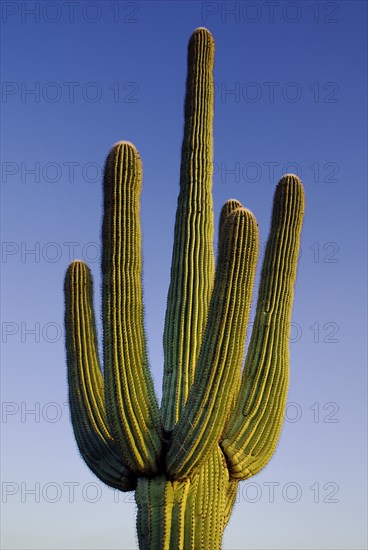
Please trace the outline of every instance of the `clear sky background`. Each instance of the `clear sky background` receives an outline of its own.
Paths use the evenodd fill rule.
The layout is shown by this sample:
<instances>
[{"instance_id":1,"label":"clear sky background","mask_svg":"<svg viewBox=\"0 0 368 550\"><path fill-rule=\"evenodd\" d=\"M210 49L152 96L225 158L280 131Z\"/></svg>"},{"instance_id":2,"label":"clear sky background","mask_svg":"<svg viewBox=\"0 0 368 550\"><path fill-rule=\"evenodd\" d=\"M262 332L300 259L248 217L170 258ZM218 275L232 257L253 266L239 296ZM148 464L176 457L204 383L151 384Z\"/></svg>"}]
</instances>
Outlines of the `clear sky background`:
<instances>
[{"instance_id":1,"label":"clear sky background","mask_svg":"<svg viewBox=\"0 0 368 550\"><path fill-rule=\"evenodd\" d=\"M161 396L163 360L162 335L170 267L182 134L187 41L194 28L205 25L213 34L216 43L215 82L214 167L213 190L216 227L221 206L228 197L239 198L258 218L262 243L267 239L274 187L284 172L298 172L306 189L306 207L291 336L291 376L287 415L277 452L262 473L239 486L238 502L224 536L224 549L366 549L366 204L366 17L366 1L148 2L88 1L71 2L2 1L2 182L2 293L1 297L2 361L2 548L7 549L136 549L134 494L113 492L92 475L79 456L69 420L63 326L63 277L70 260L82 257L92 268L95 284L95 306L100 312L100 232L102 216L101 168L111 145L122 138L134 142L142 157L144 173L142 212L145 310L151 366L157 392Z\"/></svg>"}]
</instances>

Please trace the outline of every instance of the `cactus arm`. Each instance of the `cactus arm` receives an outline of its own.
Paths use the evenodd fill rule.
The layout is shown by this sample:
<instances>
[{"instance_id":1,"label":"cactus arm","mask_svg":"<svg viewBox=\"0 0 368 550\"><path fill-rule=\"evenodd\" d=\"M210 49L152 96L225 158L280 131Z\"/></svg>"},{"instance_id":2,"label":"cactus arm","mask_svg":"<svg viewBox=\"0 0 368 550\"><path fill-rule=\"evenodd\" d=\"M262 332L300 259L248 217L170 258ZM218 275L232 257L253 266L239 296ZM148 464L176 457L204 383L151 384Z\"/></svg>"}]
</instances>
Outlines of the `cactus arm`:
<instances>
[{"instance_id":1,"label":"cactus arm","mask_svg":"<svg viewBox=\"0 0 368 550\"><path fill-rule=\"evenodd\" d=\"M251 303L251 295L255 274L258 250L258 226L252 213L243 208L237 208L228 214L221 228L218 259L213 294L211 301L208 320L197 366L195 380L190 392L187 404L182 413L173 434L167 457L168 474L178 479L190 475L207 459L214 448L218 444L234 400L233 391L240 374L245 342L246 329ZM225 205L224 211L231 210L231 205Z\"/></svg>"},{"instance_id":2,"label":"cactus arm","mask_svg":"<svg viewBox=\"0 0 368 550\"><path fill-rule=\"evenodd\" d=\"M263 265L255 319L250 343L242 378L242 382L236 405L226 429L222 447L227 457L233 479L246 479L261 470L272 456L281 430L287 394L289 373L289 356L288 345L294 288L296 275L304 208L304 192L301 182L296 176L286 175L280 181L275 192L271 228Z\"/></svg>"},{"instance_id":3,"label":"cactus arm","mask_svg":"<svg viewBox=\"0 0 368 550\"><path fill-rule=\"evenodd\" d=\"M128 466L137 474L151 474L157 471L161 449L160 428L160 414L149 369L143 320L141 238L139 215L142 174L140 158L134 146L126 142L120 142L111 149L106 162L104 180L104 214L102 234L103 244L102 272L103 278L104 367L105 387L105 396L107 415L113 436L127 460Z\"/></svg>"},{"instance_id":4,"label":"cactus arm","mask_svg":"<svg viewBox=\"0 0 368 550\"><path fill-rule=\"evenodd\" d=\"M171 431L176 423L188 397L189 391L194 379L195 368L206 321L214 277L212 186L212 165L213 87L214 40L207 29L199 28L192 34L188 48L188 71L186 87L184 135L182 144L180 184L175 226L170 286L168 294L164 333L164 368L162 410L163 424L166 431Z\"/></svg>"},{"instance_id":5,"label":"cactus arm","mask_svg":"<svg viewBox=\"0 0 368 550\"><path fill-rule=\"evenodd\" d=\"M65 318L67 353L69 397L71 418L78 447L84 460L94 473L105 483L115 488L125 491L134 489L136 480L121 458L118 448L109 431L107 421L103 395L103 380L98 358L96 330L93 309L93 292L91 275L87 266L82 262L76 261L69 266L65 279Z\"/></svg>"}]
</instances>

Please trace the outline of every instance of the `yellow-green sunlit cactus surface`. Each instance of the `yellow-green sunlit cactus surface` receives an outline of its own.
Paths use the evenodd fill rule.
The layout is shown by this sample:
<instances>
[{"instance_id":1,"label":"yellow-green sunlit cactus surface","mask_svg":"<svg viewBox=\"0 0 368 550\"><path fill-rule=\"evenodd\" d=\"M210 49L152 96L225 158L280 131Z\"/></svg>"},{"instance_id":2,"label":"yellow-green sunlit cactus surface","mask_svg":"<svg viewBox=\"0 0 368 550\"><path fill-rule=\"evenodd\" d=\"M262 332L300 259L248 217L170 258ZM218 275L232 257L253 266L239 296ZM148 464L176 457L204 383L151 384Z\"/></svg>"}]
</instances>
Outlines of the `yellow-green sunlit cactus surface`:
<instances>
[{"instance_id":1,"label":"yellow-green sunlit cactus surface","mask_svg":"<svg viewBox=\"0 0 368 550\"><path fill-rule=\"evenodd\" d=\"M213 252L212 155L214 41L208 29L198 28L189 40L184 133L181 157L180 185L174 234L173 253L164 332L164 371L162 404L158 404L149 367L143 318L140 207L142 172L140 157L134 146L128 142L117 142L107 157L104 176L103 256L102 261L103 371L98 352L91 271L82 261L75 261L68 268L65 280L65 315L69 394L72 423L80 453L90 468L105 484L123 491L134 490L138 509L137 526L140 549L216 550L220 548L223 534L235 501L238 482L249 478L265 466L275 450L283 421L288 385L290 323L304 206L304 194L301 181L289 173L281 179L275 191L270 231L263 264L256 313L244 367L242 363L259 247L258 226L253 214L235 199L227 201L221 211L216 267Z\"/></svg>"}]
</instances>

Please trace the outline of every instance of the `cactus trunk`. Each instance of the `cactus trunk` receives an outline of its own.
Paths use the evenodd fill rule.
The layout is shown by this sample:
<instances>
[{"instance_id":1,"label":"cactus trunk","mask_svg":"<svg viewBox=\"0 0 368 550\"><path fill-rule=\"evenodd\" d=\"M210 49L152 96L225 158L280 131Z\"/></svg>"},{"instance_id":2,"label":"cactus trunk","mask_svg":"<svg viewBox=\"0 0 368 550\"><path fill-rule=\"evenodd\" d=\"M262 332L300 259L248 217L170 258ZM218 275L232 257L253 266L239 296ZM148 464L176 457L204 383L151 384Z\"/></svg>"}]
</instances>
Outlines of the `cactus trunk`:
<instances>
[{"instance_id":1,"label":"cactus trunk","mask_svg":"<svg viewBox=\"0 0 368 550\"><path fill-rule=\"evenodd\" d=\"M137 527L139 545L142 550L191 550L206 549L217 550L221 548L223 532L229 519L236 496L238 482L230 480L227 465L222 452L219 447L212 453L210 459L204 463L197 474L191 478L175 481L169 481L165 475L151 479L143 478L138 481L138 486L136 490L136 500L138 508Z\"/></svg>"}]
</instances>

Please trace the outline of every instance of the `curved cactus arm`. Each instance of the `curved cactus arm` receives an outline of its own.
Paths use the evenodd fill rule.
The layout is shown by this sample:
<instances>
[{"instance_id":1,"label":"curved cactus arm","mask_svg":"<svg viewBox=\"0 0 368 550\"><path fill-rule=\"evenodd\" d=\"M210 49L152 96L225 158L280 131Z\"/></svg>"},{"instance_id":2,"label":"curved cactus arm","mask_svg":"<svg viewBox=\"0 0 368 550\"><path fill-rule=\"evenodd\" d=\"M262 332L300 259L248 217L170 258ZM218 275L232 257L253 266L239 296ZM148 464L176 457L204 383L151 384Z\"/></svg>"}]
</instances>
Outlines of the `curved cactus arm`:
<instances>
[{"instance_id":1,"label":"curved cactus arm","mask_svg":"<svg viewBox=\"0 0 368 550\"><path fill-rule=\"evenodd\" d=\"M226 204L224 210L230 209L230 213L222 225L219 244L219 252L214 286L205 333L196 371L195 380L190 392L188 400L173 434L167 457L167 466L169 475L175 478L190 476L207 458L216 445L218 445L234 399L233 391L240 374L246 334L246 329L251 303L251 295L255 274L258 250L258 227L253 214L244 208L236 208L232 211Z\"/></svg>"},{"instance_id":2,"label":"curved cactus arm","mask_svg":"<svg viewBox=\"0 0 368 550\"><path fill-rule=\"evenodd\" d=\"M222 447L227 457L233 479L246 479L261 470L270 459L276 447L283 420L287 394L289 373L289 352L288 347L294 287L296 275L304 208L304 191L300 181L295 175L285 175L280 181L275 192L270 234L268 240L262 270L255 320L242 378L242 382L236 406L226 427Z\"/></svg>"},{"instance_id":3,"label":"curved cactus arm","mask_svg":"<svg viewBox=\"0 0 368 550\"><path fill-rule=\"evenodd\" d=\"M126 142L119 142L111 150L106 161L104 179L104 214L102 234L103 244L102 272L103 276L103 290L104 362L105 396L107 415L113 436L127 460L128 466L136 473L149 475L157 471L161 449L160 426L160 413L148 364L145 333L143 322L141 237L139 214L142 171L139 155L134 146Z\"/></svg>"},{"instance_id":4,"label":"curved cactus arm","mask_svg":"<svg viewBox=\"0 0 368 550\"><path fill-rule=\"evenodd\" d=\"M117 446L109 431L107 421L104 401L103 380L99 364L95 320L93 310L93 297L92 278L88 267L82 262L76 261L69 266L65 279L65 319L69 396L71 419L78 447L84 460L94 473L105 483L124 492L135 488L136 478L128 468L122 459Z\"/></svg>"},{"instance_id":5,"label":"curved cactus arm","mask_svg":"<svg viewBox=\"0 0 368 550\"><path fill-rule=\"evenodd\" d=\"M180 184L175 226L170 286L168 294L164 333L164 369L162 407L163 426L167 432L173 430L188 397L189 391L194 379L195 367L204 331L213 284L214 276L212 188L212 164L213 148L212 137L214 92L213 87L214 40L208 29L200 28L194 31L188 44L188 70L186 88L184 136L182 146Z\"/></svg>"}]
</instances>

